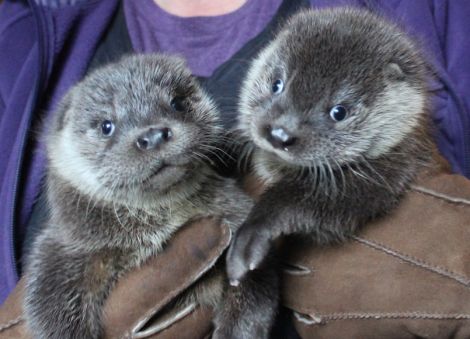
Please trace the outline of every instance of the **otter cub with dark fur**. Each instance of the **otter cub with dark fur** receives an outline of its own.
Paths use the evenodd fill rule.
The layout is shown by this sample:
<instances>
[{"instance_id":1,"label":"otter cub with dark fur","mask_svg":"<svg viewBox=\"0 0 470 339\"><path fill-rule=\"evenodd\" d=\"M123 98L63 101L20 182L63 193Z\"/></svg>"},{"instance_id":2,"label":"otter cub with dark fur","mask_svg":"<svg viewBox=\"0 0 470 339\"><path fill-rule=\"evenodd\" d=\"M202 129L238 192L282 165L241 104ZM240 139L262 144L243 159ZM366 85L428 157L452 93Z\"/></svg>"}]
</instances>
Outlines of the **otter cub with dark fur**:
<instances>
[{"instance_id":1,"label":"otter cub with dark fur","mask_svg":"<svg viewBox=\"0 0 470 339\"><path fill-rule=\"evenodd\" d=\"M234 230L241 224L252 205L251 200L236 186L233 180L220 177L206 163L216 149L222 132L214 104L201 88L180 59L155 55L130 57L95 71L71 89L60 104L46 138L48 162L47 185L47 198L51 214L47 224L35 243L26 270L26 289L25 310L29 326L35 338L97 338L102 335L101 314L103 304L115 282L122 273L141 264L152 255L158 254L175 231L191 219L203 216L218 216ZM190 297L192 301L218 306L222 295L223 275L211 275L210 286L204 281Z\"/></svg>"},{"instance_id":2,"label":"otter cub with dark fur","mask_svg":"<svg viewBox=\"0 0 470 339\"><path fill-rule=\"evenodd\" d=\"M228 274L232 284L236 285L255 272L271 248L272 240L282 235L301 234L320 245L343 242L360 226L388 212L395 207L420 171L432 164L431 154L434 148L429 131L428 97L426 84L427 68L414 43L396 26L369 12L347 8L303 11L289 20L272 42L262 51L252 64L242 88L240 103L240 133L253 145L252 166L255 173L266 181L267 188L236 235L227 255Z\"/></svg>"}]
</instances>

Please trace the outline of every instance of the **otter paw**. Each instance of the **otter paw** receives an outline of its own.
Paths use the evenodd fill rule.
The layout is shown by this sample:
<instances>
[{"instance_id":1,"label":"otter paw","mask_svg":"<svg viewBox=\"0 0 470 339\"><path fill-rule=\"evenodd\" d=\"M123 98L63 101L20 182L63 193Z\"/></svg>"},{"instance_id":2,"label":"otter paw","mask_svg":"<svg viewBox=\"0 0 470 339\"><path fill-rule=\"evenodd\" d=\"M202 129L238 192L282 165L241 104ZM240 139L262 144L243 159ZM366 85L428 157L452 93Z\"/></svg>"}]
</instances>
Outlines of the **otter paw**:
<instances>
[{"instance_id":1,"label":"otter paw","mask_svg":"<svg viewBox=\"0 0 470 339\"><path fill-rule=\"evenodd\" d=\"M233 286L237 286L242 278L244 277L249 270L253 270L257 268L266 256L271 246L271 237L268 231L263 229L263 228L245 224L238 231L235 236L235 238L230 247L227 254L227 272L230 283Z\"/></svg>"}]
</instances>

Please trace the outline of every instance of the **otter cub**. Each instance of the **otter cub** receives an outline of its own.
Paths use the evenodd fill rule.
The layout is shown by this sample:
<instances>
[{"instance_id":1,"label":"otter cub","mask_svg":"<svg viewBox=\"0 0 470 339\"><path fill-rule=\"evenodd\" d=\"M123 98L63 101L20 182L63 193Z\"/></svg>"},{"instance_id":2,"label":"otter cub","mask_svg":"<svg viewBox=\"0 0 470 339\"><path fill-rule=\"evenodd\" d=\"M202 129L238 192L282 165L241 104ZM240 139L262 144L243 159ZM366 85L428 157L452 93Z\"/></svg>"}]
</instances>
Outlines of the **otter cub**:
<instances>
[{"instance_id":1,"label":"otter cub","mask_svg":"<svg viewBox=\"0 0 470 339\"><path fill-rule=\"evenodd\" d=\"M309 10L295 15L253 62L241 90L239 130L253 146L252 166L256 174L267 182L267 188L237 233L227 255L227 271L232 284L236 285L258 267L270 249L272 240L282 235L302 234L320 245L344 241L361 225L388 212L395 207L419 172L431 164L433 146L429 131L428 99L426 81L427 75L425 63L417 51L416 45L396 26L369 12L348 8Z\"/></svg>"},{"instance_id":2,"label":"otter cub","mask_svg":"<svg viewBox=\"0 0 470 339\"><path fill-rule=\"evenodd\" d=\"M48 162L47 185L47 197L51 213L47 224L35 243L26 270L26 287L25 310L29 326L36 338L97 338L102 335L101 318L102 306L114 283L122 273L141 264L152 255L158 254L175 231L191 219L202 216L218 216L234 230L241 224L252 205L251 200L231 180L219 177L206 162L214 151L222 131L218 118L218 113L209 97L202 90L180 59L156 55L129 57L92 73L70 90L61 103L46 137ZM211 288L200 288L192 297L198 302L216 305L220 302L223 281L219 273L216 280L211 275Z\"/></svg>"}]
</instances>

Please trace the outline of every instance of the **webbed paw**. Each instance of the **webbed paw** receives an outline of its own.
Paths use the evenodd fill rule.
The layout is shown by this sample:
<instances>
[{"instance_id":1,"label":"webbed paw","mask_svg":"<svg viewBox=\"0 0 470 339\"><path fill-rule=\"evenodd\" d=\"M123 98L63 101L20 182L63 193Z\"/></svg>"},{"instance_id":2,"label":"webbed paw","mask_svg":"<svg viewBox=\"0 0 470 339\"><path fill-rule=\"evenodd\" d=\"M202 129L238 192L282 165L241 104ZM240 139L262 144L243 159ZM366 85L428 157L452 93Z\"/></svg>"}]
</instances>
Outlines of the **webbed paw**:
<instances>
[{"instance_id":1,"label":"webbed paw","mask_svg":"<svg viewBox=\"0 0 470 339\"><path fill-rule=\"evenodd\" d=\"M227 254L227 272L230 283L233 286L237 286L242 278L245 276L248 271L256 269L265 258L271 247L271 235L268 229L262 227L245 224L237 231L235 238L230 247Z\"/></svg>"}]
</instances>

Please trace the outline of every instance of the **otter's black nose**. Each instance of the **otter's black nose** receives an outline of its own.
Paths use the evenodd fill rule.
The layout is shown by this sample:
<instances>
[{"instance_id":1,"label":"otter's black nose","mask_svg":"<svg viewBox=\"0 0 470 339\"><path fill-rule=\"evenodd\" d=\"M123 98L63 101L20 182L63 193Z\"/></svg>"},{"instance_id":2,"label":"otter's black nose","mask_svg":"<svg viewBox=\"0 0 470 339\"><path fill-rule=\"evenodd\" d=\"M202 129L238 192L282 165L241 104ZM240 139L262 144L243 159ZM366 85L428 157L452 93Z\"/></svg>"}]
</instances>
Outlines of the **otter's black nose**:
<instances>
[{"instance_id":1,"label":"otter's black nose","mask_svg":"<svg viewBox=\"0 0 470 339\"><path fill-rule=\"evenodd\" d=\"M294 145L298 139L292 135L282 127L274 126L266 126L266 137L269 142L274 146L272 147L283 149L290 146Z\"/></svg>"},{"instance_id":2,"label":"otter's black nose","mask_svg":"<svg viewBox=\"0 0 470 339\"><path fill-rule=\"evenodd\" d=\"M149 150L154 149L158 147L162 144L170 140L173 134L170 128L151 128L144 133L138 138L136 143L138 148L145 150Z\"/></svg>"}]
</instances>

